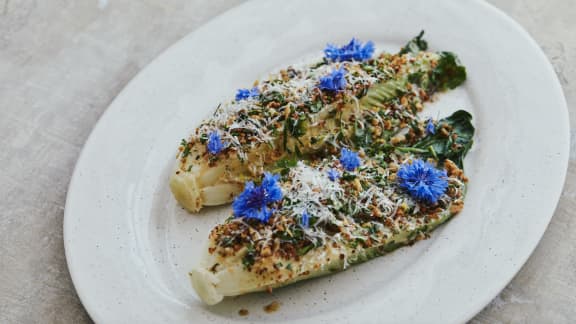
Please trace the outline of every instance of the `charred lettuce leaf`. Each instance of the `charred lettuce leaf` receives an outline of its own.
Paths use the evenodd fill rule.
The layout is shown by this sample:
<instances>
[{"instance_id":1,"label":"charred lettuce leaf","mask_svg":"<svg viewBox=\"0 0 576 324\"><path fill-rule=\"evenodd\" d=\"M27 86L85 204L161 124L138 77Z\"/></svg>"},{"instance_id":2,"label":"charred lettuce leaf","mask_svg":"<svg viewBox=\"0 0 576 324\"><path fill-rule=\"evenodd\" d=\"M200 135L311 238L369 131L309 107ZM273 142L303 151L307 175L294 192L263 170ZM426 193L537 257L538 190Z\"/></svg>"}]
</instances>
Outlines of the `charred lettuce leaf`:
<instances>
[{"instance_id":1,"label":"charred lettuce leaf","mask_svg":"<svg viewBox=\"0 0 576 324\"><path fill-rule=\"evenodd\" d=\"M385 103L402 95L406 91L406 87L407 83L406 80L397 80L393 79L388 81L374 85L370 88L366 95L360 100L360 104L367 107L376 106L380 106Z\"/></svg>"},{"instance_id":2,"label":"charred lettuce leaf","mask_svg":"<svg viewBox=\"0 0 576 324\"><path fill-rule=\"evenodd\" d=\"M432 92L453 89L462 84L466 79L466 70L464 66L462 66L455 54L450 52L439 52L440 59L430 75L425 75L422 73L416 73L410 76L408 81L416 84L427 89ZM421 51L425 51L428 49L428 45L427 41L423 39L424 31L422 30L419 34L407 43L399 52L400 55L409 53L416 54Z\"/></svg>"},{"instance_id":3,"label":"charred lettuce leaf","mask_svg":"<svg viewBox=\"0 0 576 324\"><path fill-rule=\"evenodd\" d=\"M403 47L401 49L399 52L400 55L410 53L417 53L421 51L424 51L428 49L428 44L426 43L428 42L423 39L424 31L423 29L417 36L412 39Z\"/></svg>"},{"instance_id":4,"label":"charred lettuce leaf","mask_svg":"<svg viewBox=\"0 0 576 324\"><path fill-rule=\"evenodd\" d=\"M450 52L439 52L440 58L436 67L432 71L429 81L429 88L433 91L441 91L455 88L462 84L466 79L466 69L459 61L456 55Z\"/></svg>"},{"instance_id":5,"label":"charred lettuce leaf","mask_svg":"<svg viewBox=\"0 0 576 324\"><path fill-rule=\"evenodd\" d=\"M460 110L455 112L450 116L438 121L435 134L429 135L413 145L412 147L418 149L422 149L422 154L426 157L431 157L437 159L441 162L446 159L449 159L458 165L459 168L463 168L463 162L464 158L472 146L475 129L471 122L472 118L471 114L463 110Z\"/></svg>"}]
</instances>

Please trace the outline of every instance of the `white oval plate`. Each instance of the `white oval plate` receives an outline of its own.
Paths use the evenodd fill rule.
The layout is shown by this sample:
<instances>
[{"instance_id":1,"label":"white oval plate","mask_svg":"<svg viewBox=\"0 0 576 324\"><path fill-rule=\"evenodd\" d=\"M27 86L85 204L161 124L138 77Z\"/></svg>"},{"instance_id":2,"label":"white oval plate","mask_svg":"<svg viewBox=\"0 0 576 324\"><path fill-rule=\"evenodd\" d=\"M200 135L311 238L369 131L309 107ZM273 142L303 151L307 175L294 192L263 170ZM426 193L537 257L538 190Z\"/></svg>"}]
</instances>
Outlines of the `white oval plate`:
<instances>
[{"instance_id":1,"label":"white oval plate","mask_svg":"<svg viewBox=\"0 0 576 324\"><path fill-rule=\"evenodd\" d=\"M568 161L568 115L561 88L547 59L529 35L505 15L481 1L374 1L260 1L249 2L225 13L180 41L144 69L118 96L96 126L82 152L69 188L64 225L66 254L70 272L82 302L95 321L105 323L159 323L260 321L319 322L464 322L478 312L512 279L538 243L553 213L560 194ZM432 238L336 275L300 283L268 294L262 293L228 299L212 308L202 304L190 286L186 275L196 261L211 226L229 215L229 207L211 208L198 215L189 215L176 205L166 185L178 143L222 100L231 97L237 88L249 86L253 80L278 67L293 63L308 55L319 55L327 42L343 43L354 36L364 40L374 40L380 49L396 50L423 28L427 38L433 50L448 50L456 52L469 71L466 85L441 97L426 114L445 114L460 107L473 112L478 139L466 162L470 185L465 209L458 217L434 233ZM277 299L282 307L274 314L263 313L262 306ZM239 308L249 309L249 317L239 317Z\"/></svg>"}]
</instances>

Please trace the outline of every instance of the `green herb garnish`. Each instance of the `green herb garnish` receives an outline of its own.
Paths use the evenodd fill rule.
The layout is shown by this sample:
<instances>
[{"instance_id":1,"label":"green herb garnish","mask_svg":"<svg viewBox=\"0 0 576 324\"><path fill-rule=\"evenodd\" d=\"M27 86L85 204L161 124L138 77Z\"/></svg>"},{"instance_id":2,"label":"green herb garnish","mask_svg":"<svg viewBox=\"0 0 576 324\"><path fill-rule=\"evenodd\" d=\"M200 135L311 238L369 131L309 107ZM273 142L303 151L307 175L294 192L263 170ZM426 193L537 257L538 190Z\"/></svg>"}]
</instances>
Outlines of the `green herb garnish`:
<instances>
[{"instance_id":1,"label":"green herb garnish","mask_svg":"<svg viewBox=\"0 0 576 324\"><path fill-rule=\"evenodd\" d=\"M428 45L426 41L422 38L424 34L424 30L422 30L419 34L408 42L399 52L400 55L408 53L413 53L415 54L421 51L424 51L428 49Z\"/></svg>"}]
</instances>

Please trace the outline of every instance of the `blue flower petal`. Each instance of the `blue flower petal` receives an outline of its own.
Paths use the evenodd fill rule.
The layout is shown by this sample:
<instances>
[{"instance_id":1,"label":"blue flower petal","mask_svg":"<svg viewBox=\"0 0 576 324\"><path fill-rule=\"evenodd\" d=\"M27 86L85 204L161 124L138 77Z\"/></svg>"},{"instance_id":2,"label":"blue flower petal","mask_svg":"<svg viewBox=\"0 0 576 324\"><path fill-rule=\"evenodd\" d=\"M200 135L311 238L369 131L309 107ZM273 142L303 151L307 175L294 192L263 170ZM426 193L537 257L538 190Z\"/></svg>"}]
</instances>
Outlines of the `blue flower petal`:
<instances>
[{"instance_id":1,"label":"blue flower petal","mask_svg":"<svg viewBox=\"0 0 576 324\"><path fill-rule=\"evenodd\" d=\"M363 61L371 58L373 54L375 49L373 41L369 41L364 44L364 45L360 50L356 52L354 59L358 61Z\"/></svg>"},{"instance_id":2,"label":"blue flower petal","mask_svg":"<svg viewBox=\"0 0 576 324\"><path fill-rule=\"evenodd\" d=\"M336 181L340 176L340 175L339 171L333 168L327 171L328 178L332 181Z\"/></svg>"},{"instance_id":3,"label":"blue flower petal","mask_svg":"<svg viewBox=\"0 0 576 324\"><path fill-rule=\"evenodd\" d=\"M371 41L369 41L364 44L353 37L352 40L347 44L343 46L339 47L332 44L328 44L324 50L325 55L326 59L333 61L363 61L371 58L373 54L374 50L374 43Z\"/></svg>"},{"instance_id":4,"label":"blue flower petal","mask_svg":"<svg viewBox=\"0 0 576 324\"><path fill-rule=\"evenodd\" d=\"M448 186L446 171L437 169L431 164L420 159L416 159L411 163L406 163L402 165L397 173L397 177L401 188L405 190L416 200L431 204L435 204L444 193Z\"/></svg>"},{"instance_id":5,"label":"blue flower petal","mask_svg":"<svg viewBox=\"0 0 576 324\"><path fill-rule=\"evenodd\" d=\"M225 146L221 139L221 137L218 131L214 130L209 135L207 145L207 149L209 153L215 155L219 153L223 150Z\"/></svg>"},{"instance_id":6,"label":"blue flower petal","mask_svg":"<svg viewBox=\"0 0 576 324\"><path fill-rule=\"evenodd\" d=\"M319 88L323 90L335 91L344 90L347 85L347 81L345 77L347 71L342 68L333 71L328 75L320 78L320 83Z\"/></svg>"},{"instance_id":7,"label":"blue flower petal","mask_svg":"<svg viewBox=\"0 0 576 324\"><path fill-rule=\"evenodd\" d=\"M431 117L430 119L428 119L426 126L426 132L428 135L432 135L436 133L435 126L433 121Z\"/></svg>"},{"instance_id":8,"label":"blue flower petal","mask_svg":"<svg viewBox=\"0 0 576 324\"><path fill-rule=\"evenodd\" d=\"M256 97L260 95L259 89L256 87L251 88L253 89L238 89L235 97L236 101L239 101L244 100L250 98Z\"/></svg>"},{"instance_id":9,"label":"blue flower petal","mask_svg":"<svg viewBox=\"0 0 576 324\"><path fill-rule=\"evenodd\" d=\"M310 217L306 210L302 213L300 220L300 224L305 228L308 228L309 226Z\"/></svg>"},{"instance_id":10,"label":"blue flower petal","mask_svg":"<svg viewBox=\"0 0 576 324\"><path fill-rule=\"evenodd\" d=\"M265 194L265 203L271 203L276 202L281 200L283 196L282 191L278 183L279 179L280 179L280 175L276 174L274 175L270 173L266 172L263 179L261 187L264 188Z\"/></svg>"},{"instance_id":11,"label":"blue flower petal","mask_svg":"<svg viewBox=\"0 0 576 324\"><path fill-rule=\"evenodd\" d=\"M250 97L250 90L246 89L238 89L235 97L236 101L238 101L246 99Z\"/></svg>"},{"instance_id":12,"label":"blue flower petal","mask_svg":"<svg viewBox=\"0 0 576 324\"><path fill-rule=\"evenodd\" d=\"M324 50L325 56L328 59L334 61L340 61L340 48L332 44L328 44Z\"/></svg>"},{"instance_id":13,"label":"blue flower petal","mask_svg":"<svg viewBox=\"0 0 576 324\"><path fill-rule=\"evenodd\" d=\"M361 165L361 161L357 152L354 152L344 147L341 151L341 155L339 160L340 162L343 166L346 171L354 171L355 169Z\"/></svg>"},{"instance_id":14,"label":"blue flower petal","mask_svg":"<svg viewBox=\"0 0 576 324\"><path fill-rule=\"evenodd\" d=\"M250 90L249 95L251 97L256 97L260 95L260 92L258 88L256 87L254 87Z\"/></svg>"}]
</instances>

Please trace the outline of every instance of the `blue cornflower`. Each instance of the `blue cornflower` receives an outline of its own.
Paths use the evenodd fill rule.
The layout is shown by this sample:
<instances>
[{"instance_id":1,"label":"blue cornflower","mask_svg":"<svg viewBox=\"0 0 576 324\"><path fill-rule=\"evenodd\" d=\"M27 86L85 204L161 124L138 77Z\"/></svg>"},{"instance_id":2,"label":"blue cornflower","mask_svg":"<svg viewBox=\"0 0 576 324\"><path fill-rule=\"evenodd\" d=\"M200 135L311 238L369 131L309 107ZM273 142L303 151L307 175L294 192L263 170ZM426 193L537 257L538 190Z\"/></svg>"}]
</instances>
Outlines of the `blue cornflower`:
<instances>
[{"instance_id":1,"label":"blue cornflower","mask_svg":"<svg viewBox=\"0 0 576 324\"><path fill-rule=\"evenodd\" d=\"M345 78L346 70L342 69L334 70L328 75L320 78L320 89L324 90L337 91L342 90L346 88L347 82Z\"/></svg>"},{"instance_id":2,"label":"blue cornflower","mask_svg":"<svg viewBox=\"0 0 576 324\"><path fill-rule=\"evenodd\" d=\"M357 152L354 152L344 147L341 151L341 155L339 160L343 166L345 170L349 171L353 171L358 167L361 165L361 161Z\"/></svg>"},{"instance_id":3,"label":"blue cornflower","mask_svg":"<svg viewBox=\"0 0 576 324\"><path fill-rule=\"evenodd\" d=\"M411 163L406 163L401 166L397 173L397 177L399 182L400 187L404 189L415 199L426 203L435 204L444 193L448 186L446 171L437 169L431 164L420 159L416 159Z\"/></svg>"},{"instance_id":4,"label":"blue cornflower","mask_svg":"<svg viewBox=\"0 0 576 324\"><path fill-rule=\"evenodd\" d=\"M430 119L428 119L425 129L427 134L430 135L436 134L435 125L433 121L431 117Z\"/></svg>"},{"instance_id":5,"label":"blue cornflower","mask_svg":"<svg viewBox=\"0 0 576 324\"><path fill-rule=\"evenodd\" d=\"M242 217L258 219L263 222L267 221L271 215L272 211L267 206L265 199L266 194L264 190L261 186L255 186L253 182L250 181L245 184L245 187L242 193L236 197L232 205L235 218L236 217Z\"/></svg>"},{"instance_id":6,"label":"blue cornflower","mask_svg":"<svg viewBox=\"0 0 576 324\"><path fill-rule=\"evenodd\" d=\"M243 217L256 219L266 223L274 211L274 209L269 209L269 204L276 202L282 199L282 191L277 181L280 179L279 175L273 175L269 173L265 173L261 186L257 186L251 181L246 183L244 191L237 196L232 204L233 212L235 217Z\"/></svg>"},{"instance_id":7,"label":"blue cornflower","mask_svg":"<svg viewBox=\"0 0 576 324\"><path fill-rule=\"evenodd\" d=\"M251 88L253 89L238 89L235 97L236 101L238 101L250 98L259 96L259 89L256 87Z\"/></svg>"},{"instance_id":8,"label":"blue cornflower","mask_svg":"<svg viewBox=\"0 0 576 324\"><path fill-rule=\"evenodd\" d=\"M218 131L214 130L209 135L207 143L207 149L209 153L215 155L219 153L223 150L225 146L221 139L221 137Z\"/></svg>"},{"instance_id":9,"label":"blue cornflower","mask_svg":"<svg viewBox=\"0 0 576 324\"><path fill-rule=\"evenodd\" d=\"M300 220L300 223L303 227L308 228L309 226L310 217L306 210L302 213Z\"/></svg>"},{"instance_id":10,"label":"blue cornflower","mask_svg":"<svg viewBox=\"0 0 576 324\"><path fill-rule=\"evenodd\" d=\"M371 41L366 42L364 45L361 42L354 38L347 44L341 47L332 44L328 44L324 51L326 58L332 61L350 61L354 60L359 61L363 61L369 59L372 55L374 51L374 43Z\"/></svg>"},{"instance_id":11,"label":"blue cornflower","mask_svg":"<svg viewBox=\"0 0 576 324\"><path fill-rule=\"evenodd\" d=\"M339 171L333 168L331 168L331 169L327 171L328 178L332 181L336 181L340 176L340 175Z\"/></svg>"}]
</instances>

